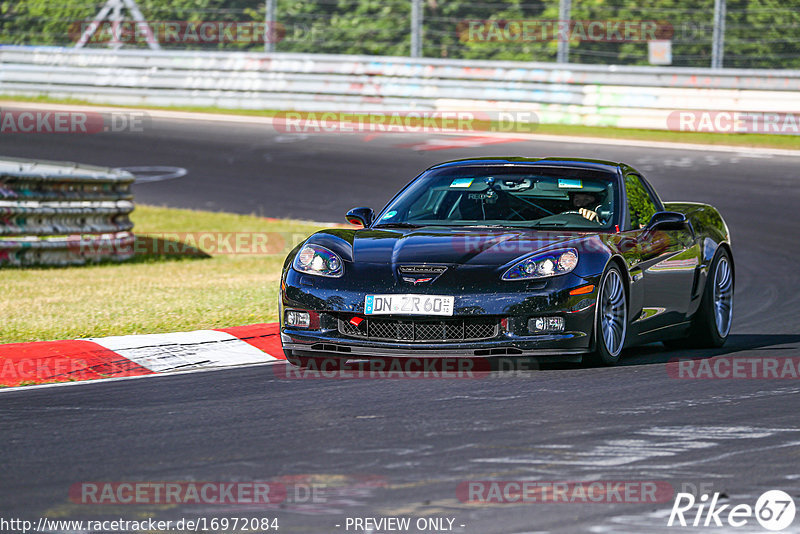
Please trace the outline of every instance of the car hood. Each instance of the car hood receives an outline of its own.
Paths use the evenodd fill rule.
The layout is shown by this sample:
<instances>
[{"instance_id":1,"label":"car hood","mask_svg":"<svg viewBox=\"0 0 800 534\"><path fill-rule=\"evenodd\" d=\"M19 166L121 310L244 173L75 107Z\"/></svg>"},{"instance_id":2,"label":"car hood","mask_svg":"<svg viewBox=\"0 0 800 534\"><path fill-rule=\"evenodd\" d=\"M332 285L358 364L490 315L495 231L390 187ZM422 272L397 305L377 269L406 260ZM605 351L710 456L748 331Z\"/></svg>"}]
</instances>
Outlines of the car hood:
<instances>
[{"instance_id":1,"label":"car hood","mask_svg":"<svg viewBox=\"0 0 800 534\"><path fill-rule=\"evenodd\" d=\"M325 235L334 235L349 242L349 250L340 250L346 258L359 264L366 263L388 265L415 264L456 264L478 266L501 266L527 254L549 247L556 247L560 244L575 246L588 239L597 239L597 234L572 232L501 228L467 229L436 227L425 227L412 229L374 229L346 230L342 232L328 231ZM330 245L319 233L313 241Z\"/></svg>"}]
</instances>

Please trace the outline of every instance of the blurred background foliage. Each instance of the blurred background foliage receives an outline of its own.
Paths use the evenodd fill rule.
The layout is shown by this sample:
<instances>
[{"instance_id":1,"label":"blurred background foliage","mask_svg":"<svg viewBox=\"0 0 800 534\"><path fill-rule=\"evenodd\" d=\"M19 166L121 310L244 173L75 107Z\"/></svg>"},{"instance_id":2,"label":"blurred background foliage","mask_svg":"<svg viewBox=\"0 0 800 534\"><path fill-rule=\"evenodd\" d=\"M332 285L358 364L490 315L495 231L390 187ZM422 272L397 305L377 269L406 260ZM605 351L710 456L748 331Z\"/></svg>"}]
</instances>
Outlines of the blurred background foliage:
<instances>
[{"instance_id":1,"label":"blurred background foliage","mask_svg":"<svg viewBox=\"0 0 800 534\"><path fill-rule=\"evenodd\" d=\"M282 52L393 55L404 56L410 53L411 0L276 0L276 20L281 33L274 50ZM492 21L502 28L510 21L532 20L558 21L558 0L512 0L507 2L446 0L423 0L423 53L424 57L537 61L556 61L557 40L491 40L469 39L465 29L469 21ZM727 0L724 67L794 69L800 67L800 0ZM572 21L657 21L660 28L670 28L673 66L706 67L710 65L714 0L573 0L571 14ZM104 3L84 0L0 0L0 43L69 46L77 40L79 23L92 19ZM145 19L152 21L264 21L265 1L243 0L137 0ZM572 40L570 44L569 61L575 63L637 65L648 65L647 42L596 42ZM165 48L196 48L264 50L264 42L202 43L166 43ZM89 46L105 46L101 41ZM141 43L125 46L147 46Z\"/></svg>"}]
</instances>

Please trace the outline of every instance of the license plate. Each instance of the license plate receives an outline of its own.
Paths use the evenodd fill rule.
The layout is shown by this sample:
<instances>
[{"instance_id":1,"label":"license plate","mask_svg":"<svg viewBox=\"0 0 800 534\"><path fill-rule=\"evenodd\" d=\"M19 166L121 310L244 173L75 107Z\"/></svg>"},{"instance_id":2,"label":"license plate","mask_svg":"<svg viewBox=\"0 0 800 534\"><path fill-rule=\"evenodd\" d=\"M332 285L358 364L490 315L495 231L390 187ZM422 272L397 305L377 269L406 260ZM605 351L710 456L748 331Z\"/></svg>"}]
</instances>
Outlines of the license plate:
<instances>
[{"instance_id":1,"label":"license plate","mask_svg":"<svg viewBox=\"0 0 800 534\"><path fill-rule=\"evenodd\" d=\"M365 315L389 314L408 315L422 315L453 316L454 296L399 294L386 294L384 295L367 295L365 299Z\"/></svg>"}]
</instances>

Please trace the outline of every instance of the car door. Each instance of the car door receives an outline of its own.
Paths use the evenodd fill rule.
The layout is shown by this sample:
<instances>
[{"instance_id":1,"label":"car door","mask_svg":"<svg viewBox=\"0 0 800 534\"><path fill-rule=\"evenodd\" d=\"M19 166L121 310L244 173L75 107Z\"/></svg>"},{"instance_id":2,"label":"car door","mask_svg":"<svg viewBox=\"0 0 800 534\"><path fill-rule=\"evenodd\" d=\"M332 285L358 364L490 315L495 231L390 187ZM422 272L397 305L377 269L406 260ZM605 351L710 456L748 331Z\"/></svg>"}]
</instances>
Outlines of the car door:
<instances>
[{"instance_id":1,"label":"car door","mask_svg":"<svg viewBox=\"0 0 800 534\"><path fill-rule=\"evenodd\" d=\"M629 173L624 176L627 201L628 226L634 240L639 263L636 270L643 274L644 290L641 315L634 320L642 322L638 331L645 332L684 321L689 307L695 270L698 264L698 250L694 243L693 232L689 226L679 230L651 229L648 224L653 214L663 210L663 205L647 182L637 173Z\"/></svg>"}]
</instances>

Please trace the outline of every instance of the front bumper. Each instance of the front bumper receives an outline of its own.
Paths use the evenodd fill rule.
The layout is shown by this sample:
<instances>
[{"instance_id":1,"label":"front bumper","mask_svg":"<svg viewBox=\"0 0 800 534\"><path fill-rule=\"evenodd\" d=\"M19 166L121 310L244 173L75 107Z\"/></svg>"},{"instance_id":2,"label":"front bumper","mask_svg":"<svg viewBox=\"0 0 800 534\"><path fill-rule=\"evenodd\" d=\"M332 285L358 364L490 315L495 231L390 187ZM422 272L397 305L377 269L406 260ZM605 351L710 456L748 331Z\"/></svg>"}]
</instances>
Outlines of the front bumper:
<instances>
[{"instance_id":1,"label":"front bumper","mask_svg":"<svg viewBox=\"0 0 800 534\"><path fill-rule=\"evenodd\" d=\"M482 357L515 356L531 357L580 355L589 352L587 341L588 336L583 333L568 333L557 335L542 335L537 340L517 340L500 338L484 341L477 341L465 343L404 343L369 341L321 335L309 336L299 336L293 333L281 332L281 338L284 349L292 350L297 356L311 356L349 358L385 357L398 358L455 357Z\"/></svg>"},{"instance_id":2,"label":"front bumper","mask_svg":"<svg viewBox=\"0 0 800 534\"><path fill-rule=\"evenodd\" d=\"M498 334L488 339L457 341L410 341L376 339L346 335L337 327L337 321L355 317L363 318L365 295L372 293L407 293L416 291L405 286L386 288L380 290L350 289L340 280L316 280L290 270L283 281L281 296L281 339L283 347L300 356L351 358L386 357L392 358L526 356L540 358L550 356L560 360L580 360L580 355L592 351L598 277L584 278L570 274L552 278L545 282L502 284L504 291L492 291L490 287L463 293L435 286L419 290L434 294L455 294L455 316L450 318L412 316L379 316L383 318L403 320L427 320L469 318L492 318L500 322L503 318L506 326L498 329ZM283 310L316 310L323 319L315 330L286 326ZM528 329L528 321L534 317L563 317L564 328L563 332L532 334ZM592 293L569 295L571 290L588 284L596 285Z\"/></svg>"}]
</instances>

